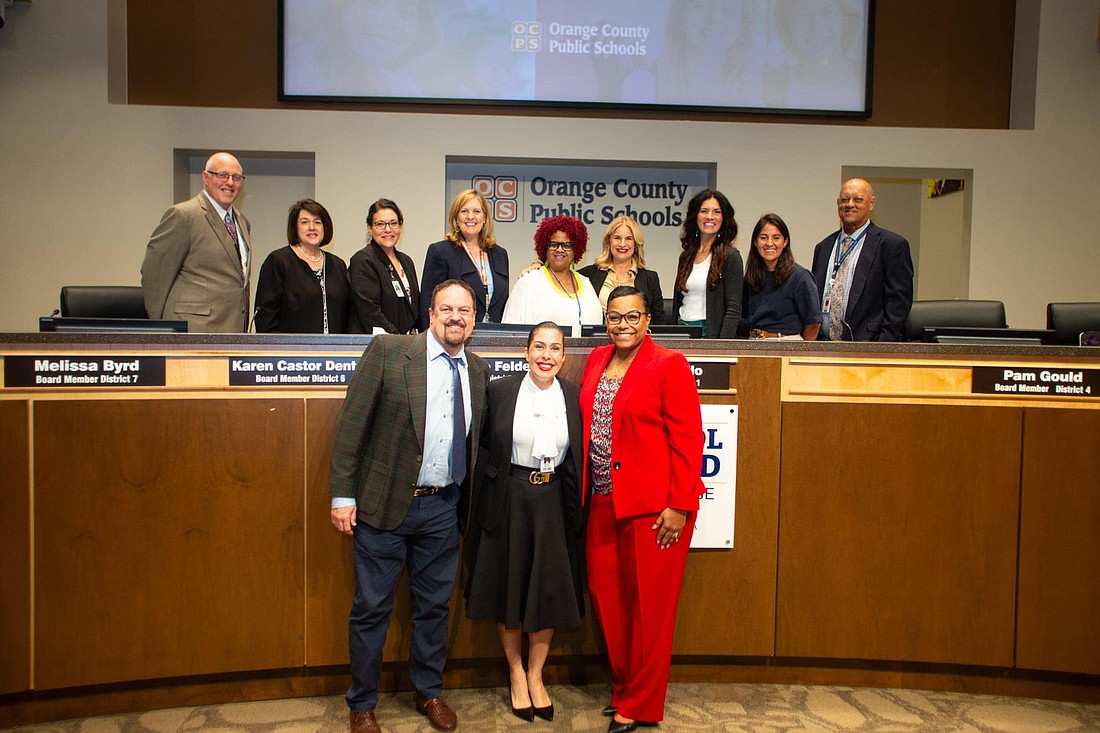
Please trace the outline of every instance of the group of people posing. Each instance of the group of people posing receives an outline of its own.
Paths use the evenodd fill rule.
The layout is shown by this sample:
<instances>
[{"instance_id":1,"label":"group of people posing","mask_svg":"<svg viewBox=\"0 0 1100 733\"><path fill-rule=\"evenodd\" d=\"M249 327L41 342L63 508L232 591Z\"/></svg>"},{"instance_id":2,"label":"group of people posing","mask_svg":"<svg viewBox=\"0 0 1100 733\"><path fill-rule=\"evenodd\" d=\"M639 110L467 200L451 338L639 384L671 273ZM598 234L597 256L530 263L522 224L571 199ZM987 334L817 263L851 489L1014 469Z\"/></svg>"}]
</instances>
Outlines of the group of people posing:
<instances>
[{"instance_id":1,"label":"group of people posing","mask_svg":"<svg viewBox=\"0 0 1100 733\"><path fill-rule=\"evenodd\" d=\"M495 240L492 213L486 199L474 189L464 190L451 202L445 238L428 246L419 280L413 260L399 249L404 219L398 203L382 197L367 210L368 242L347 264L322 248L333 239L333 221L324 206L309 198L297 202L289 210L286 247L271 252L259 270L252 324L257 332L415 334L429 327L428 298L436 285L450 278L465 281L475 292L477 322L528 324L551 320L579 336L583 325L601 325L611 290L629 284L646 293L654 323L697 325L705 338L762 338L900 341L913 296L913 266L907 240L870 222L876 199L868 181L853 178L843 184L836 202L842 227L815 245L811 272L794 261L788 225L776 213L765 214L756 222L744 261L735 241L739 232L732 204L719 190L705 189L690 199L680 236L681 249L672 294L672 313L666 314L659 274L646 266L643 231L633 218L618 215L604 230L601 251L592 264L580 266L588 246L588 229L580 219L563 215L543 219L533 236L536 261L524 270L510 289L509 253ZM190 331L249 331L250 225L233 206L244 179L239 162L226 152L212 155L203 172L204 192L168 210L150 240L141 271L148 317L188 321Z\"/></svg>"},{"instance_id":2,"label":"group of people posing","mask_svg":"<svg viewBox=\"0 0 1100 733\"><path fill-rule=\"evenodd\" d=\"M464 589L467 617L496 624L508 669L511 713L525 721L553 720L555 708L542 676L555 629L579 626L585 611L585 586L605 638L613 686L606 709L611 733L622 733L663 720L676 611L702 485L703 429L695 382L685 356L657 345L648 334L653 306L644 290L624 284L608 292L605 320L608 344L590 352L579 385L558 377L566 357L562 327L550 320L532 327L524 351L528 372L490 382L488 364L465 348L478 316L479 294L462 279L447 279L431 289L427 330L415 335L379 335L370 341L351 380L335 432L329 488L333 526L353 537L356 589L348 626L352 681L347 697L352 733L380 731L375 711L383 651L399 577L407 568L412 599L412 631L408 666L417 708L438 731L454 730L458 716L440 696L447 653L449 605L460 563L460 532L467 579Z\"/></svg>"},{"instance_id":3,"label":"group of people posing","mask_svg":"<svg viewBox=\"0 0 1100 733\"><path fill-rule=\"evenodd\" d=\"M670 313L666 315L658 274L645 266L643 233L634 220L622 216L609 223L595 264L578 268L589 243L585 224L567 215L544 219L534 235L537 259L510 289L508 253L496 242L488 202L474 190L465 190L452 201L445 238L429 246L420 280L411 259L398 249L404 218L396 202L380 198L368 210L369 241L348 265L321 248L333 239L332 217L313 199L294 204L287 222L288 247L273 252L261 266L253 320L258 331L376 333L357 364L335 430L329 489L333 526L353 538L356 584L349 624L351 732L374 733L383 650L399 577L407 569L413 604L409 667L417 709L441 732L455 729L458 717L440 696L447 653L449 606L460 563L460 533L464 531L466 615L496 624L508 668L511 711L523 720L553 719L555 707L541 676L555 629L578 626L585 610L585 586L606 642L613 687L606 709L610 733L623 733L663 719L676 610L700 495L703 434L697 389L685 356L657 345L648 333L653 322L697 325L707 338L735 338L745 330L762 338L899 340L911 304L913 269L907 241L870 223L875 198L866 180L845 181L836 202L843 227L815 247L812 273L793 262L787 225L777 214L764 214L755 225L745 267L734 243L738 232L732 204L720 191L704 190L689 200ZM168 210L151 237L141 273L149 317L187 320L194 331L244 331L249 325L250 224L233 206L245 176L236 157L218 152L206 163L201 194ZM465 348L477 322L534 323L524 349L528 373L490 382L488 365ZM565 358L564 325L578 334L580 324L604 324L609 343L589 353L579 386L558 377Z\"/></svg>"}]
</instances>

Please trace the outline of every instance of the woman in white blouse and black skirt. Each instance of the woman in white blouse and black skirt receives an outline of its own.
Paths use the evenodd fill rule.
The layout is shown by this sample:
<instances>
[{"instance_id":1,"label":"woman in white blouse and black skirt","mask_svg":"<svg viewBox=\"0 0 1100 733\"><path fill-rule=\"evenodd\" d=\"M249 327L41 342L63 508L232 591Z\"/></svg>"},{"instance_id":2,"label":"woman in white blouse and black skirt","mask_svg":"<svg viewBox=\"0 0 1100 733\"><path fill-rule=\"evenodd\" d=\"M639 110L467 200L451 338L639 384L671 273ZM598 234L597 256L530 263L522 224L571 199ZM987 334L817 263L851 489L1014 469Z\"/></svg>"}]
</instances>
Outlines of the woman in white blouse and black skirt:
<instances>
[{"instance_id":1,"label":"woman in white blouse and black skirt","mask_svg":"<svg viewBox=\"0 0 1100 733\"><path fill-rule=\"evenodd\" d=\"M509 669L512 713L525 720L553 718L554 708L541 676L555 629L579 626L584 609L580 546L583 528L579 482L581 467L581 422L578 385L556 377L564 361L564 339L559 325L548 321L536 325L529 334L525 355L530 372L490 382L488 393L488 409L475 478L473 522L464 547L471 574L466 589L468 618L496 622ZM525 671L521 650L523 633L528 634L529 650Z\"/></svg>"}]
</instances>

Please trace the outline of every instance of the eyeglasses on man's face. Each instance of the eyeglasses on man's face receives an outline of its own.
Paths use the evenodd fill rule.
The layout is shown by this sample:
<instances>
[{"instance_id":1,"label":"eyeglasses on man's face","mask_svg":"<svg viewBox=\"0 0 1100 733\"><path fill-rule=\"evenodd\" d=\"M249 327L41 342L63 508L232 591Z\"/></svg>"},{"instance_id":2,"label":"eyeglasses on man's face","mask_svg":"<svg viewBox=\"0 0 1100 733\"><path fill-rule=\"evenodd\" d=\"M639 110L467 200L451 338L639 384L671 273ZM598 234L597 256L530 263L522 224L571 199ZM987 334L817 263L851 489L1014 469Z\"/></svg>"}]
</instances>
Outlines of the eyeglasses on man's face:
<instances>
[{"instance_id":1,"label":"eyeglasses on man's face","mask_svg":"<svg viewBox=\"0 0 1100 733\"><path fill-rule=\"evenodd\" d=\"M632 310L625 313L621 313L609 310L606 314L605 319L607 324L612 326L619 325L624 319L630 326L638 325L643 316L648 314L636 310Z\"/></svg>"},{"instance_id":2,"label":"eyeglasses on man's face","mask_svg":"<svg viewBox=\"0 0 1100 733\"><path fill-rule=\"evenodd\" d=\"M217 172L208 170L204 172L215 177L220 182L226 182L227 180L231 180L235 183L242 183L245 179L245 175L225 172Z\"/></svg>"}]
</instances>

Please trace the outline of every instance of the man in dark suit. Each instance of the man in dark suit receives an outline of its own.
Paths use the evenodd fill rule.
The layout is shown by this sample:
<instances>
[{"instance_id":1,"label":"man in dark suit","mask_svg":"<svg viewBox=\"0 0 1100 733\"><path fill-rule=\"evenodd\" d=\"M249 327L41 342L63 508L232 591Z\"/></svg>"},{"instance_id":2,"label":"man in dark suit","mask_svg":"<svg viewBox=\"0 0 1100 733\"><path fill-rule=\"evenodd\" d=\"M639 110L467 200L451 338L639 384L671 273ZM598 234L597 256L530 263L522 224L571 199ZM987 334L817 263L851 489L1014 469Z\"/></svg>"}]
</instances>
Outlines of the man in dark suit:
<instances>
[{"instance_id":1,"label":"man in dark suit","mask_svg":"<svg viewBox=\"0 0 1100 733\"><path fill-rule=\"evenodd\" d=\"M461 280L447 280L433 290L428 330L418 335L381 335L373 337L356 368L336 427L329 488L333 526L354 538L356 589L349 621L349 642L352 682L346 697L351 711L351 733L372 733L380 730L374 714L384 645L399 577L407 566L413 603L409 673L416 690L416 707L438 731L454 730L458 718L440 697L446 656L449 604L458 568L459 506L462 487L467 481L469 457L476 455L485 411L489 368L482 358L463 350L474 326L476 311L473 290Z\"/></svg>"},{"instance_id":2,"label":"man in dark suit","mask_svg":"<svg viewBox=\"0 0 1100 733\"><path fill-rule=\"evenodd\" d=\"M842 227L815 246L812 270L822 302L823 319L819 339L866 341L898 341L903 339L905 323L912 304L914 271L909 244L904 237L876 226L869 220L876 201L871 185L864 179L850 179L842 185L837 202Z\"/></svg>"},{"instance_id":3,"label":"man in dark suit","mask_svg":"<svg viewBox=\"0 0 1100 733\"><path fill-rule=\"evenodd\" d=\"M244 178L239 160L227 153L219 152L209 158L202 173L203 189L197 196L168 209L150 238L141 271L143 293L148 317L155 319L186 320L191 332L247 332L249 327L250 223L232 207L240 192Z\"/></svg>"}]
</instances>

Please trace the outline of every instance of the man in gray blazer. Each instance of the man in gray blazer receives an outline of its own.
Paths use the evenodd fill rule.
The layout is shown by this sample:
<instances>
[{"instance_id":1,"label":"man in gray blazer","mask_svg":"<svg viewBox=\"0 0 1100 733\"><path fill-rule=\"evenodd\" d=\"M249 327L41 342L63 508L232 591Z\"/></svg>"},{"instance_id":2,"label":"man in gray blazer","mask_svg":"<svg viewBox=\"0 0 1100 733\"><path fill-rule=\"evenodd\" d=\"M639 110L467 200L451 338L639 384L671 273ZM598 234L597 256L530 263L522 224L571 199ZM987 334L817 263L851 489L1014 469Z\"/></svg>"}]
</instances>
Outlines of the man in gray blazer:
<instances>
[{"instance_id":1,"label":"man in gray blazer","mask_svg":"<svg viewBox=\"0 0 1100 733\"><path fill-rule=\"evenodd\" d=\"M141 271L143 292L147 314L152 319L186 320L190 332L247 332L249 327L250 225L247 219L233 208L233 203L240 193L244 177L239 161L230 153L218 152L209 158L202 173L203 189L197 196L168 209L150 238Z\"/></svg>"},{"instance_id":2,"label":"man in gray blazer","mask_svg":"<svg viewBox=\"0 0 1100 733\"><path fill-rule=\"evenodd\" d=\"M417 335L380 335L372 337L351 380L335 431L329 487L332 523L338 530L353 537L356 586L349 622L349 643L352 683L345 698L351 712L351 733L374 733L380 730L374 713L384 645L401 570L408 568L413 606L408 673L416 689L415 706L438 731L454 730L458 719L441 697L443 670L446 662L449 604L457 574L460 513L465 521L468 503L460 501L475 456L485 414L489 367L480 357L463 350L475 324L476 309L473 289L463 281L451 279L439 284L432 293L428 331Z\"/></svg>"}]
</instances>

